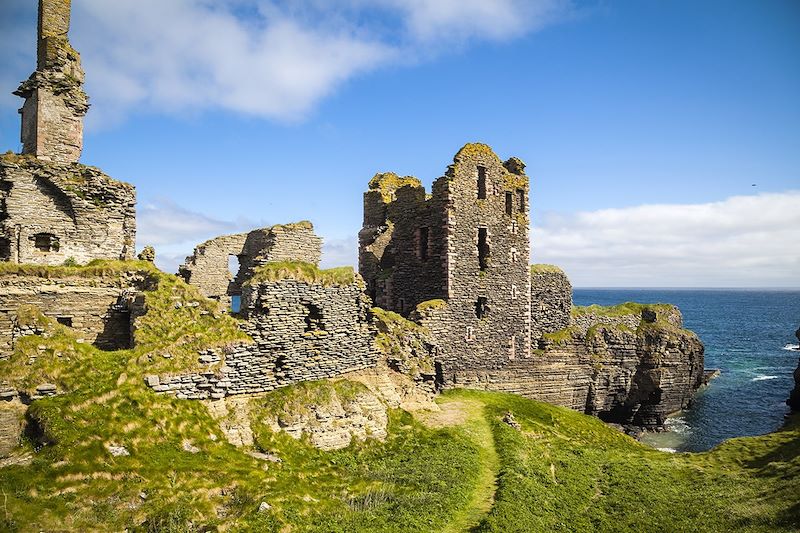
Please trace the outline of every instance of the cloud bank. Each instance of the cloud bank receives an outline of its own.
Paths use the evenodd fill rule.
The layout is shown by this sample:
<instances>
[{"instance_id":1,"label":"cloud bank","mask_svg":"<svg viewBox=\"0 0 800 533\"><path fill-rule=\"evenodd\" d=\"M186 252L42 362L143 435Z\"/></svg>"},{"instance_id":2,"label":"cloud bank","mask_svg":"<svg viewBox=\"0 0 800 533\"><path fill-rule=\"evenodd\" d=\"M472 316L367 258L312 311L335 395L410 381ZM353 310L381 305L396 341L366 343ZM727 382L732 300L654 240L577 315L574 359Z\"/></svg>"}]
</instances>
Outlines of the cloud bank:
<instances>
[{"instance_id":1,"label":"cloud bank","mask_svg":"<svg viewBox=\"0 0 800 533\"><path fill-rule=\"evenodd\" d=\"M545 223L532 229L533 261L556 264L564 268L575 286L620 287L800 287L800 190L747 196L736 196L717 202L701 204L663 204L545 216ZM167 201L145 204L139 211L139 247L149 243L157 246L157 262L162 269L173 273L195 245L213 236L247 230L266 225L247 221L221 221L187 210ZM327 267L357 264L357 240L355 236L344 238L328 238L324 235L322 266Z\"/></svg>"},{"instance_id":2,"label":"cloud bank","mask_svg":"<svg viewBox=\"0 0 800 533\"><path fill-rule=\"evenodd\" d=\"M290 122L303 119L324 98L352 78L388 65L419 63L475 41L505 41L536 30L559 19L570 10L569 0L343 0L335 2L320 0L74 0L71 39L82 55L94 111L86 118L93 124L120 121L132 110L141 109L170 114L219 110ZM0 10L1 45L13 65L1 75L13 87L33 69L35 40L35 4L25 0L5 0ZM10 97L0 102L12 105Z\"/></svg>"},{"instance_id":3,"label":"cloud bank","mask_svg":"<svg viewBox=\"0 0 800 533\"><path fill-rule=\"evenodd\" d=\"M799 287L800 281L800 191L729 197L722 201L702 204L648 205L619 209L606 209L569 215L547 215L542 225L532 230L533 262L554 263L564 268L575 286L676 287Z\"/></svg>"}]
</instances>

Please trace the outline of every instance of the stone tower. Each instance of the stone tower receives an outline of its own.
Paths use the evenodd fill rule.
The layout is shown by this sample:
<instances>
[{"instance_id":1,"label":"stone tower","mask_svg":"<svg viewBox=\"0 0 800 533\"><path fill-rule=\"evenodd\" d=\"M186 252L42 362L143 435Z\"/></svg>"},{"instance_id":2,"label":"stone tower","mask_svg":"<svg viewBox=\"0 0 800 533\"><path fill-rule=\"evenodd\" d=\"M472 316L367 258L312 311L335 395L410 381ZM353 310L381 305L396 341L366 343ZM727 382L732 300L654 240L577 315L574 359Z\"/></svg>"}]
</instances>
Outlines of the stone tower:
<instances>
[{"instance_id":1,"label":"stone tower","mask_svg":"<svg viewBox=\"0 0 800 533\"><path fill-rule=\"evenodd\" d=\"M67 38L70 16L70 0L40 0L39 6L37 70L13 93L23 98L21 137L23 148L21 156L10 152L0 155L0 261L57 265L66 261L84 263L97 259L132 259L135 242L135 190L133 186L112 179L96 168L78 163L82 148L83 118L88 109L87 98L82 89L84 78L77 52L71 47Z\"/></svg>"},{"instance_id":2,"label":"stone tower","mask_svg":"<svg viewBox=\"0 0 800 533\"><path fill-rule=\"evenodd\" d=\"M78 161L82 150L83 136L83 119L88 109L88 99L82 88L84 81L84 73L80 64L80 56L71 46L68 39L70 20L71 0L39 0L37 55L37 70L13 93L26 99L20 112L22 117L21 140L24 154L33 155L42 160L69 163Z\"/></svg>"},{"instance_id":3,"label":"stone tower","mask_svg":"<svg viewBox=\"0 0 800 533\"><path fill-rule=\"evenodd\" d=\"M529 182L520 159L500 160L487 145L467 143L455 156L445 175L435 181L429 198L418 179L378 173L371 181L364 199L364 226L359 235L360 245L359 268L376 305L406 315L414 313L431 329L441 350L437 359L439 379L448 384L468 380L476 371L502 367L509 359L530 357L530 307Z\"/></svg>"}]
</instances>

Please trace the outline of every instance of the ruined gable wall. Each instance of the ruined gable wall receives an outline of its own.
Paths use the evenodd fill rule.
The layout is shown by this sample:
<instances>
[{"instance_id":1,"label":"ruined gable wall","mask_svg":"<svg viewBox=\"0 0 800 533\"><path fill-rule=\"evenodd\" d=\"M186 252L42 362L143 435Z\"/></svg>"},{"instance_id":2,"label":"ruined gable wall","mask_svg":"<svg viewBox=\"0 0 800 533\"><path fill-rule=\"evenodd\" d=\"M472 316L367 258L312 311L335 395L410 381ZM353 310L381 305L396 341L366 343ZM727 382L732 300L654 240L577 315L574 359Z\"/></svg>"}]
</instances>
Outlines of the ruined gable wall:
<instances>
[{"instance_id":1,"label":"ruined gable wall","mask_svg":"<svg viewBox=\"0 0 800 533\"><path fill-rule=\"evenodd\" d=\"M370 183L370 190L364 194L364 225L359 235L359 271L366 281L368 293L379 307L406 315L415 308L418 303L435 298L443 298L446 290L446 251L447 229L441 197L426 198L425 190L416 178L407 177L401 178L392 173L377 174Z\"/></svg>"},{"instance_id":2,"label":"ruined gable wall","mask_svg":"<svg viewBox=\"0 0 800 533\"><path fill-rule=\"evenodd\" d=\"M530 198L527 178L524 174L522 163L514 158L504 165L487 145L469 144L455 156L453 167L434 185L434 197L441 195L447 207L448 287L446 306L430 314L423 323L430 328L441 350L439 358L441 377L445 384L460 383L459 373L482 369L501 368L509 359L528 357L530 344L530 275L529 268L530 246L528 236ZM489 247L486 270L481 271L478 250L479 228L485 228ZM486 199L478 199L478 167L485 168ZM485 317L477 318L476 309L478 297L486 298L489 309ZM511 214L506 213L506 192L512 195ZM518 191L524 194L524 203L520 211Z\"/></svg>"},{"instance_id":3,"label":"ruined gable wall","mask_svg":"<svg viewBox=\"0 0 800 533\"><path fill-rule=\"evenodd\" d=\"M131 185L113 180L95 168L77 164L60 164L43 162L27 157L0 155L0 237L4 239L0 258L14 262L59 265L70 257L80 263L86 263L94 259L132 259L134 250L135 238L135 190ZM45 252L36 247L36 234L51 234L58 238L58 247Z\"/></svg>"},{"instance_id":4,"label":"ruined gable wall","mask_svg":"<svg viewBox=\"0 0 800 533\"><path fill-rule=\"evenodd\" d=\"M31 332L17 321L20 306L33 306L52 319L67 318L71 320L73 329L80 331L85 342L94 344L103 349L127 348L131 341L130 314L125 308L117 308L125 288L119 280L68 278L46 278L27 276L8 275L0 277L0 358L8 358L18 337Z\"/></svg>"},{"instance_id":5,"label":"ruined gable wall","mask_svg":"<svg viewBox=\"0 0 800 533\"><path fill-rule=\"evenodd\" d=\"M218 351L201 353L200 362L213 365L221 361L225 363L218 372L210 371L190 375L151 377L148 382L157 391L176 395L180 398L221 398L228 395L263 392L302 381L330 378L349 372L376 366L379 355L374 345L374 331L367 318L370 301L363 293L363 286L359 283L329 287L289 279L243 287L242 314L246 320L243 328L253 339L255 343L244 343Z\"/></svg>"},{"instance_id":6,"label":"ruined gable wall","mask_svg":"<svg viewBox=\"0 0 800 533\"><path fill-rule=\"evenodd\" d=\"M570 325L572 302L572 286L564 272L557 267L550 265L532 265L531 270L531 336L532 346L536 346L542 335L563 329Z\"/></svg>"},{"instance_id":7,"label":"ruined gable wall","mask_svg":"<svg viewBox=\"0 0 800 533\"><path fill-rule=\"evenodd\" d=\"M242 256L248 237L248 233L242 233L217 237L207 241L197 246L194 250L193 255L186 258L186 262L179 268L179 275L187 282L197 287L204 296L222 301L225 305L230 305L230 299L227 295L232 278L229 263L230 256Z\"/></svg>"},{"instance_id":8,"label":"ruined gable wall","mask_svg":"<svg viewBox=\"0 0 800 533\"><path fill-rule=\"evenodd\" d=\"M231 302L231 295L241 294L244 283L253 275L253 271L259 266L271 261L300 261L318 265L321 257L321 240L314 232L312 223L303 222L263 228L244 233L220 236L198 245L179 270L179 274L186 282L196 286L204 296L218 300L229 306ZM236 256L239 261L239 268L235 275L230 274L229 262L230 256Z\"/></svg>"}]
</instances>

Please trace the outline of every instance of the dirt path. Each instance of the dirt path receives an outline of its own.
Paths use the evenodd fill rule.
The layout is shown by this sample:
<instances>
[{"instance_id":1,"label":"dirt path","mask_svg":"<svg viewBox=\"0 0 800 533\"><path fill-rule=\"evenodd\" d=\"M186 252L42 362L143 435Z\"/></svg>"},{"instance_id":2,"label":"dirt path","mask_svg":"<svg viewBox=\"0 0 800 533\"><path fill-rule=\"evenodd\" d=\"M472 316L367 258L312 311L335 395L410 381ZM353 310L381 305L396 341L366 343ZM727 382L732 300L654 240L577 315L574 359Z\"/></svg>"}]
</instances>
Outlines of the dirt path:
<instances>
[{"instance_id":1,"label":"dirt path","mask_svg":"<svg viewBox=\"0 0 800 533\"><path fill-rule=\"evenodd\" d=\"M463 427L472 440L479 446L480 472L473 492L467 506L456 514L450 524L443 531L449 533L458 533L468 531L477 526L482 518L490 511L493 504L499 470L499 457L496 450L490 424L487 419L481 402L472 400L453 400L443 399L440 404L441 411L420 415L422 422L430 427L438 427L458 425Z\"/></svg>"}]
</instances>

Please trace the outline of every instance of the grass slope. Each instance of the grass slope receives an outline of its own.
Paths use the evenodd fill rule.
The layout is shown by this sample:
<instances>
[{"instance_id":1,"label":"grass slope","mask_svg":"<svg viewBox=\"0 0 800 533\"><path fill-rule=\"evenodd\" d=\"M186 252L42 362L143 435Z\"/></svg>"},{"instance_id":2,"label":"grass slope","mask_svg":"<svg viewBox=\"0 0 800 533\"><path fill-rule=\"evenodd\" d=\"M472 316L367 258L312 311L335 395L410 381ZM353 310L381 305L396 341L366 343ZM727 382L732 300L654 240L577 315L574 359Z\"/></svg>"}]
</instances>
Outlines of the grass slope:
<instances>
[{"instance_id":1,"label":"grass slope","mask_svg":"<svg viewBox=\"0 0 800 533\"><path fill-rule=\"evenodd\" d=\"M357 443L337 452L323 452L281 433L275 434L262 422L264 412L302 408L305 402L324 401L334 389L338 395L356 393L359 385L321 382L285 389L250 400L256 450L279 456L280 463L259 460L226 442L219 427L202 403L156 395L142 383L145 374L177 371L193 364L197 347L241 340L233 318L216 315L216 306L175 277L153 272L159 286L147 295L148 313L137 326L142 344L134 350L103 352L76 340L70 329L48 322L49 336L22 339L10 361L0 362L0 375L25 389L45 381L54 381L65 394L33 402L29 412L42 434L32 436L27 449L37 448L32 464L0 467L0 531L328 531L611 531L795 531L800 523L800 422L767 436L735 439L703 454L668 454L649 449L591 417L511 395L470 391L449 391L439 399L444 406L458 401L465 415L450 425L430 427L405 411L391 411L387 442ZM521 433L501 421L508 410L522 426ZM107 449L108 444L124 446L131 455L114 457ZM259 513L261 501L272 507Z\"/></svg>"}]
</instances>

